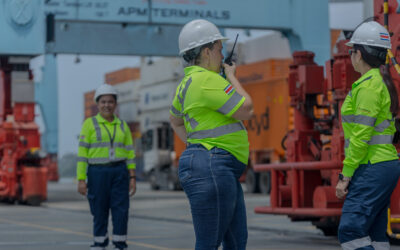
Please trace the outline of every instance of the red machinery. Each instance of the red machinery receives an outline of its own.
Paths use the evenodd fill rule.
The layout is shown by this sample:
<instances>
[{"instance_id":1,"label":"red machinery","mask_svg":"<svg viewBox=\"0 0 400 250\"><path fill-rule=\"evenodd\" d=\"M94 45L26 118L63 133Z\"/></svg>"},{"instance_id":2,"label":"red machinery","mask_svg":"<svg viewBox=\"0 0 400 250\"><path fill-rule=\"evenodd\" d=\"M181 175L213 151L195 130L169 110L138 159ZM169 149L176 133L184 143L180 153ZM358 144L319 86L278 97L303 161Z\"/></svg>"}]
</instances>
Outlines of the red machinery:
<instances>
[{"instance_id":1,"label":"red machinery","mask_svg":"<svg viewBox=\"0 0 400 250\"><path fill-rule=\"evenodd\" d=\"M35 105L34 101L32 76L29 70L29 58L0 57L0 62L0 200L11 202L17 201L34 205L38 205L43 201L47 199L47 190L48 168L45 164L51 162L51 159L40 151L40 137L38 127L34 121L35 115ZM51 170L54 174L54 162Z\"/></svg>"},{"instance_id":2,"label":"red machinery","mask_svg":"<svg viewBox=\"0 0 400 250\"><path fill-rule=\"evenodd\" d=\"M360 75L353 70L347 46L342 41L337 44L337 53L333 55L333 59L326 63L326 79L324 78L323 67L316 65L313 61L314 54L310 52L295 52L293 56L294 62L290 67L289 82L289 94L291 98L291 106L294 110L295 129L289 133L286 142L286 154L287 162L274 164L259 164L254 167L257 172L271 171L271 183L270 206L254 208L256 213L282 214L288 215L292 220L309 220L326 235L337 235L337 228L341 213L342 201L335 197L335 187L338 180L338 174L341 170L344 157L344 137L340 121L340 111L342 104L354 81L358 79ZM400 58L400 14L395 12L399 7L396 1L390 1L389 6L389 31L393 32L392 43L393 53L398 62ZM398 185L393 193L391 201L391 212L393 217L400 217L400 185ZM374 4L377 21L383 24L383 0L377 0ZM400 77L392 66L391 72L398 87ZM395 230L399 231L398 225L394 225ZM392 219L392 223L400 220Z\"/></svg>"}]
</instances>

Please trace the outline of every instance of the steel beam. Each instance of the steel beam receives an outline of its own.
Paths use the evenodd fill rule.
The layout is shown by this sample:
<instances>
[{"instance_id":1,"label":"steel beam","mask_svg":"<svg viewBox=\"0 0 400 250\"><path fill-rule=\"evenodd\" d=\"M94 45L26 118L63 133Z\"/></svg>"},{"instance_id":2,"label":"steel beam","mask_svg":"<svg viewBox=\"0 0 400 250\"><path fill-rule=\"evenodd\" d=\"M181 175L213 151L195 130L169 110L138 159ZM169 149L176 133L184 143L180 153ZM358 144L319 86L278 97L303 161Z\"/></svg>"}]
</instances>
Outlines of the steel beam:
<instances>
[{"instance_id":1,"label":"steel beam","mask_svg":"<svg viewBox=\"0 0 400 250\"><path fill-rule=\"evenodd\" d=\"M46 67L43 67L42 78L41 82L35 82L35 101L39 106L41 110L41 114L45 125L44 131L41 137L41 144L44 149L50 154L54 154L58 153L58 100L57 67L57 61L55 56L51 54L47 54L45 57L45 63Z\"/></svg>"},{"instance_id":2,"label":"steel beam","mask_svg":"<svg viewBox=\"0 0 400 250\"><path fill-rule=\"evenodd\" d=\"M55 21L55 41L47 43L46 48L47 53L64 53L117 55L159 56L177 56L179 51L178 48L178 38L181 27L179 26L133 24L103 23L63 21Z\"/></svg>"}]
</instances>

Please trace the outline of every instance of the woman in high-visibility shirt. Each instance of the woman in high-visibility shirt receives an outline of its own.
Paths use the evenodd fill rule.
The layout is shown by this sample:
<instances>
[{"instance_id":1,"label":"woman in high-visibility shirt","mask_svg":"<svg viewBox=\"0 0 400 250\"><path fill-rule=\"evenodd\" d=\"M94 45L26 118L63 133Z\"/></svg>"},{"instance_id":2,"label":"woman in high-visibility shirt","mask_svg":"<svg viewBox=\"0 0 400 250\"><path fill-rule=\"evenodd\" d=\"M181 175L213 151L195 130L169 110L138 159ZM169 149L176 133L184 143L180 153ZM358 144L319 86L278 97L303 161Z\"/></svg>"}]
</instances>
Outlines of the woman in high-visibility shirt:
<instances>
[{"instance_id":1,"label":"woman in high-visibility shirt","mask_svg":"<svg viewBox=\"0 0 400 250\"><path fill-rule=\"evenodd\" d=\"M184 69L185 76L177 89L170 113L171 125L180 138L189 145L180 157L179 164L179 179L190 203L196 238L195 249L217 249L222 242L224 249L234 249L241 250L246 248L247 238L246 212L242 188L238 180L247 165L249 150L249 144L246 130L241 121L251 117L253 106L250 96L246 93L235 76L235 66L222 65L222 41L227 40L220 33L215 25L205 20L194 20L184 26L179 36L179 46L181 55L189 66ZM219 75L221 66L225 68L226 80Z\"/></svg>"},{"instance_id":2,"label":"woman in high-visibility shirt","mask_svg":"<svg viewBox=\"0 0 400 250\"><path fill-rule=\"evenodd\" d=\"M346 198L343 206L341 219L338 232L339 240L343 249L389 249L389 243L386 236L387 218L387 210L390 203L390 197L397 183L400 173L400 167L396 149L392 143L394 134L396 130L394 119L397 115L399 102L396 90L387 71L382 76L379 67L385 64L387 49L391 48L389 32L377 22L371 21L362 24L356 29L349 43L352 64L356 72L361 73L361 77L354 83L341 108L341 117L345 140L345 158L343 162L343 169L336 187L336 194L338 198Z\"/></svg>"},{"instance_id":3,"label":"woman in high-visibility shirt","mask_svg":"<svg viewBox=\"0 0 400 250\"><path fill-rule=\"evenodd\" d=\"M80 134L79 142L77 172L78 186L78 192L83 195L87 195L91 212L93 216L93 227L94 243L90 249L102 250L106 248L109 242L107 230L108 226L109 211L111 210L113 227L112 241L116 249L126 249L129 203L129 196L134 194L136 190L136 181L133 144L130 129L126 123L118 118L114 113L117 103L117 92L111 85L103 84L96 90L94 100L96 101L99 112L96 116L91 117L85 120Z\"/></svg>"}]
</instances>

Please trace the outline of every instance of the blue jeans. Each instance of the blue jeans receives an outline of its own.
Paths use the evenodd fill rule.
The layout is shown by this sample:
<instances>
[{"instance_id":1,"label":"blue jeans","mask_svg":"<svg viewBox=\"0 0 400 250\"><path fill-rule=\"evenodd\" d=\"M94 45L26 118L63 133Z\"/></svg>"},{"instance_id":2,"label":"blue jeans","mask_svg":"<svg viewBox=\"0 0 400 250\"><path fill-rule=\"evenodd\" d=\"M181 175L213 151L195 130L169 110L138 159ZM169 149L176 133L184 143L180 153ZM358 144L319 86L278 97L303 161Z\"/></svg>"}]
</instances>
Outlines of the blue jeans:
<instances>
[{"instance_id":1,"label":"blue jeans","mask_svg":"<svg viewBox=\"0 0 400 250\"><path fill-rule=\"evenodd\" d=\"M195 250L211 250L218 249L222 241L223 249L241 250L246 248L248 234L247 228L245 202L241 185L238 180L246 166L235 158L232 154L222 149L214 148L209 151L199 144L193 144L186 149L181 156L179 162L179 178L182 186L189 200L190 204L196 238Z\"/></svg>"},{"instance_id":2,"label":"blue jeans","mask_svg":"<svg viewBox=\"0 0 400 250\"><path fill-rule=\"evenodd\" d=\"M387 210L390 203L390 198L393 191L397 184L400 173L400 163L397 159L393 161L387 161L374 164L366 164L360 165L354 174L348 188L348 193L342 209L342 214L339 227L338 236L340 242L343 249L357 249L362 250L385 249L389 249L389 243L386 236L387 220Z\"/></svg>"}]
</instances>

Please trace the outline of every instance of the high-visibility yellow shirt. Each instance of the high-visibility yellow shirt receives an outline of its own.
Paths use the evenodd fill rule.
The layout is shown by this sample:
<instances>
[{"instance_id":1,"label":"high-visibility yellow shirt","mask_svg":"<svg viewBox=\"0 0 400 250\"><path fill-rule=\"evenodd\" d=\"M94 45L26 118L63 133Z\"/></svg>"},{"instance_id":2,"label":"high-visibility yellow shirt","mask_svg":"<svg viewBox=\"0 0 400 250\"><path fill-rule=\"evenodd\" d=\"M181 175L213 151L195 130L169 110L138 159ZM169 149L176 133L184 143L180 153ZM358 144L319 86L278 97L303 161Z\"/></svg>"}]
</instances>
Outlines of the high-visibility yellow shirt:
<instances>
[{"instance_id":1,"label":"high-visibility yellow shirt","mask_svg":"<svg viewBox=\"0 0 400 250\"><path fill-rule=\"evenodd\" d=\"M345 158L343 162L343 169L342 171L344 176L351 177L360 164L367 164L369 160L372 164L380 162L394 160L398 159L397 152L392 142L395 131L394 121L390 110L391 102L389 92L383 80L378 68L373 68L363 75L352 85L352 89L347 96L342 106L341 111L342 124L345 138Z\"/></svg>"},{"instance_id":2,"label":"high-visibility yellow shirt","mask_svg":"<svg viewBox=\"0 0 400 250\"><path fill-rule=\"evenodd\" d=\"M175 97L172 104L170 112L172 115L183 118L185 127L187 134L187 141L194 144L199 143L209 150L215 147L223 149L231 153L240 161L247 165L249 153L249 145L247 132L242 122L231 117L240 107L245 102L245 97L238 94L231 84L225 79L218 74L198 66L185 67L185 76L177 88Z\"/></svg>"},{"instance_id":3,"label":"high-visibility yellow shirt","mask_svg":"<svg viewBox=\"0 0 400 250\"><path fill-rule=\"evenodd\" d=\"M126 122L122 121L116 116L114 116L114 120L110 122L106 120L99 114L89 118L84 121L81 131L79 141L77 171L77 180L86 180L86 173L87 165L103 165L121 161L126 161L127 169L135 169L135 165L134 160L135 156L131 132Z\"/></svg>"}]
</instances>

